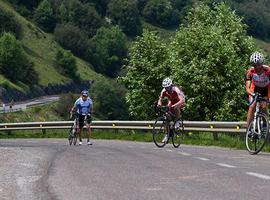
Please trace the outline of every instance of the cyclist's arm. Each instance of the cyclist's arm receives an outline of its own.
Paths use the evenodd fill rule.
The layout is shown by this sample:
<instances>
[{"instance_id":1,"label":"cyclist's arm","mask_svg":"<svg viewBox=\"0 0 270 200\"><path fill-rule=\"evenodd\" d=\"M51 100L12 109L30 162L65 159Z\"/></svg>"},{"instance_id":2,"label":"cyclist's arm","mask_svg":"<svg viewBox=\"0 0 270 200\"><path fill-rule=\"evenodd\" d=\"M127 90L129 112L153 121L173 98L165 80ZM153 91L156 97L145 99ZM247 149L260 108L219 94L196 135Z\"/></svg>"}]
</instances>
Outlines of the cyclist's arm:
<instances>
[{"instance_id":1,"label":"cyclist's arm","mask_svg":"<svg viewBox=\"0 0 270 200\"><path fill-rule=\"evenodd\" d=\"M165 96L164 88L161 92L160 96L159 97L157 105L160 106L162 106L162 100Z\"/></svg>"},{"instance_id":2,"label":"cyclist's arm","mask_svg":"<svg viewBox=\"0 0 270 200\"><path fill-rule=\"evenodd\" d=\"M246 93L247 91L248 95L252 95L253 93L253 91L251 89L251 80L246 80Z\"/></svg>"}]
</instances>

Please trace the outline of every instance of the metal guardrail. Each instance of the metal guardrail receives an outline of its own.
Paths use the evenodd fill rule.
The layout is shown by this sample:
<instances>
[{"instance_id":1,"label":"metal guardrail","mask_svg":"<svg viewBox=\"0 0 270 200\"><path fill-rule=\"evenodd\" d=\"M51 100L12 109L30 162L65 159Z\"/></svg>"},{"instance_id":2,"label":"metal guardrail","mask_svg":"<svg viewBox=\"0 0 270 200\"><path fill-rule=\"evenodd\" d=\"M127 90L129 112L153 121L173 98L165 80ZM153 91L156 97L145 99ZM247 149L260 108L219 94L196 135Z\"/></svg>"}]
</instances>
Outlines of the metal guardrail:
<instances>
[{"instance_id":1,"label":"metal guardrail","mask_svg":"<svg viewBox=\"0 0 270 200\"><path fill-rule=\"evenodd\" d=\"M246 129L246 122L235 122L205 121L184 121L185 131L204 132L209 132L232 133L244 133ZM0 123L0 131L13 130L30 130L61 129L66 129L70 128L74 121L53 121L51 122L32 122L10 123ZM116 121L93 121L91 127L93 129L114 129L147 130L151 130L153 127L154 121L120 121L114 120Z\"/></svg>"}]
</instances>

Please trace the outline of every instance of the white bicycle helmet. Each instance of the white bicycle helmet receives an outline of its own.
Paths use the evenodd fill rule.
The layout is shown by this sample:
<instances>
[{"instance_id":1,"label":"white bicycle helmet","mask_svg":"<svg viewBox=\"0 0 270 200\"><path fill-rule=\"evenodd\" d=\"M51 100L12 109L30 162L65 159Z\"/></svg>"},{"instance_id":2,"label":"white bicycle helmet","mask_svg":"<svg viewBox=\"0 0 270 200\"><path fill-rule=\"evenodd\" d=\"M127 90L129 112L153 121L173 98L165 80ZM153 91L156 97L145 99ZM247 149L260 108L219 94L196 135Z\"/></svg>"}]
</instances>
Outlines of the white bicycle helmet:
<instances>
[{"instance_id":1,"label":"white bicycle helmet","mask_svg":"<svg viewBox=\"0 0 270 200\"><path fill-rule=\"evenodd\" d=\"M162 83L162 87L164 88L169 87L172 85L172 80L169 78L165 78Z\"/></svg>"},{"instance_id":2,"label":"white bicycle helmet","mask_svg":"<svg viewBox=\"0 0 270 200\"><path fill-rule=\"evenodd\" d=\"M255 64L263 64L264 60L264 58L262 54L258 52L254 52L250 57L250 63Z\"/></svg>"}]
</instances>

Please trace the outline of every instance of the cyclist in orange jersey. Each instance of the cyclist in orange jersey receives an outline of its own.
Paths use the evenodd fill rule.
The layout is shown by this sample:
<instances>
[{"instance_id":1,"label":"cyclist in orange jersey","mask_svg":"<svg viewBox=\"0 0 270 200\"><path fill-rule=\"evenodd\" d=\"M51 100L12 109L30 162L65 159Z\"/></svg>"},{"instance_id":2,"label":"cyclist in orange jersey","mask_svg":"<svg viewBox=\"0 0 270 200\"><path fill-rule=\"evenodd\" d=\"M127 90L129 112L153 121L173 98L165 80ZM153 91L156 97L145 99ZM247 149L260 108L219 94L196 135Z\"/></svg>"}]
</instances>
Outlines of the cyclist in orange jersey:
<instances>
[{"instance_id":1,"label":"cyclist in orange jersey","mask_svg":"<svg viewBox=\"0 0 270 200\"><path fill-rule=\"evenodd\" d=\"M270 97L270 68L268 65L264 65L264 58L262 54L258 52L254 52L251 56L250 58L250 62L252 66L248 70L245 77L246 81L246 91L249 96L249 101L253 100L252 99L252 96L255 96L255 93L259 93L264 97L266 101L262 101L261 103L261 107L263 110L267 115L268 117L268 112L267 101ZM247 125L249 125L253 118L256 105L255 101L252 105L250 105L248 110L247 117Z\"/></svg>"}]
</instances>

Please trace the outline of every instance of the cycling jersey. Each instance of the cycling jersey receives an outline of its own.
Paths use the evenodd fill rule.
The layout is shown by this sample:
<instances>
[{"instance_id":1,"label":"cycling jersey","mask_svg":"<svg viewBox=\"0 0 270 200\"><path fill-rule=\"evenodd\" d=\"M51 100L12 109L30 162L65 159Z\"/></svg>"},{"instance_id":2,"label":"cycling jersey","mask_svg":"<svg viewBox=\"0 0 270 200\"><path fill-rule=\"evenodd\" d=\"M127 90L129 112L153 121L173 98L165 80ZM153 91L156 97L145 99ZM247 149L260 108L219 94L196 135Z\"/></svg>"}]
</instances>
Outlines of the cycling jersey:
<instances>
[{"instance_id":1,"label":"cycling jersey","mask_svg":"<svg viewBox=\"0 0 270 200\"><path fill-rule=\"evenodd\" d=\"M172 91L171 93L167 92L165 88L162 89L164 90L162 90L160 95L160 99L163 99L164 97L168 97L169 101L170 99L170 104L173 105L179 101L180 101L180 97L181 98L185 100L185 97L183 91L180 90L177 86L173 85L172 87Z\"/></svg>"},{"instance_id":2,"label":"cycling jersey","mask_svg":"<svg viewBox=\"0 0 270 200\"><path fill-rule=\"evenodd\" d=\"M258 74L256 71L254 67L252 67L247 71L246 76L246 81L251 81L251 85L250 88L252 92L258 92L262 94L264 96L269 96L270 94L270 67L266 65L263 65L263 69L262 73Z\"/></svg>"},{"instance_id":3,"label":"cycling jersey","mask_svg":"<svg viewBox=\"0 0 270 200\"><path fill-rule=\"evenodd\" d=\"M90 97L88 97L86 101L83 101L82 98L78 98L75 103L77 109L77 113L80 115L86 115L90 113L90 109L93 104L93 103Z\"/></svg>"}]
</instances>

